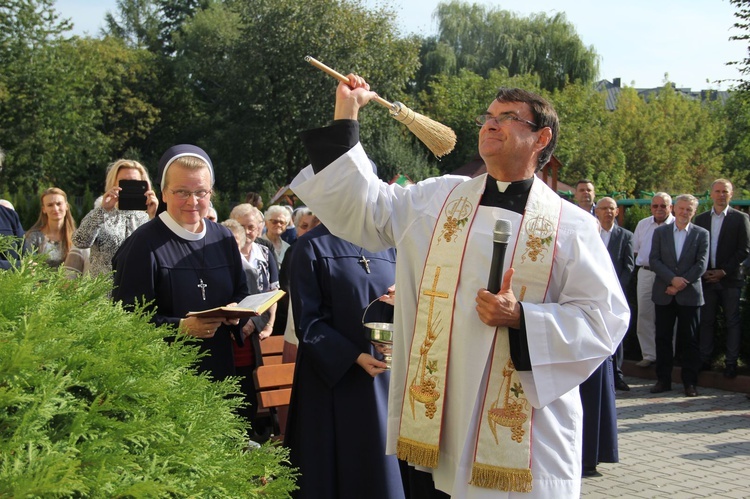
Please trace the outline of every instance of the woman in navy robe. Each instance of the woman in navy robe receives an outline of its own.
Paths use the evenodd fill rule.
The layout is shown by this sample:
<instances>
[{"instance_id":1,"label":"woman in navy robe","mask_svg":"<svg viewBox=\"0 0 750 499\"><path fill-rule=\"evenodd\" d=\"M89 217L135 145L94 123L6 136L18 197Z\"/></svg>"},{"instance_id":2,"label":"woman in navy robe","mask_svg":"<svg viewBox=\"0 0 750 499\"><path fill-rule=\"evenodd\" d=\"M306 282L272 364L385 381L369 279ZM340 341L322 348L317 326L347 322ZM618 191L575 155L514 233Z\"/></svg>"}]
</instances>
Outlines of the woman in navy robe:
<instances>
[{"instance_id":1,"label":"woman in navy robe","mask_svg":"<svg viewBox=\"0 0 750 499\"><path fill-rule=\"evenodd\" d=\"M299 337L299 347L285 443L291 450L291 463L300 469L297 498L404 498L398 462L394 455L385 456L385 442L389 373L384 362L377 359L362 321L366 306L383 295L395 281L395 250L372 253L332 235L325 226L319 225L297 240L292 258L290 291L294 318ZM392 306L377 302L368 309L367 322L392 322Z\"/></svg>"},{"instance_id":2,"label":"woman in navy robe","mask_svg":"<svg viewBox=\"0 0 750 499\"><path fill-rule=\"evenodd\" d=\"M149 308L156 312L151 321L157 324L174 324L180 333L194 337L201 350L209 353L199 360L198 370L209 374L218 381L234 374L231 335L240 336L240 322L236 319L187 317L187 312L204 310L237 303L249 294L245 274L236 241L228 229L204 218L209 206L214 176L210 159L203 149L190 145L178 145L169 149L160 160L159 176L161 180L162 197L167 206L166 210L134 231L123 243L113 258L114 280L113 299L130 308L136 303L153 302Z\"/></svg>"},{"instance_id":3,"label":"woman in navy robe","mask_svg":"<svg viewBox=\"0 0 750 499\"><path fill-rule=\"evenodd\" d=\"M583 410L582 477L596 477L602 475L597 469L598 463L619 463L617 416L613 366L611 356L601 364L579 388Z\"/></svg>"}]
</instances>

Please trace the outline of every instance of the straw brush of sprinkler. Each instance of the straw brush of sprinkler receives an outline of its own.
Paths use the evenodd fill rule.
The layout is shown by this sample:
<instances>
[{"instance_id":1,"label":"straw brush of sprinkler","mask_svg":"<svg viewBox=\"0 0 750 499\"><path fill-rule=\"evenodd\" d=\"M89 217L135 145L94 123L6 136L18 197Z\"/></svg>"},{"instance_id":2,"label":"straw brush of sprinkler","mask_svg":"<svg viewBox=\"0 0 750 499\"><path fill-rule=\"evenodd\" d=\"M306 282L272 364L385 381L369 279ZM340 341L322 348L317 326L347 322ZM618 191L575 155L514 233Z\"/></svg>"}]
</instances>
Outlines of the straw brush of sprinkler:
<instances>
[{"instance_id":1,"label":"straw brush of sprinkler","mask_svg":"<svg viewBox=\"0 0 750 499\"><path fill-rule=\"evenodd\" d=\"M402 103L397 101L392 103L380 97L375 97L374 101L389 109L390 115L395 119L402 123L422 142L426 145L435 156L439 158L448 154L454 149L456 142L456 136L452 129L442 124L413 111ZM347 77L310 56L306 56L305 61L347 85L349 81Z\"/></svg>"}]
</instances>

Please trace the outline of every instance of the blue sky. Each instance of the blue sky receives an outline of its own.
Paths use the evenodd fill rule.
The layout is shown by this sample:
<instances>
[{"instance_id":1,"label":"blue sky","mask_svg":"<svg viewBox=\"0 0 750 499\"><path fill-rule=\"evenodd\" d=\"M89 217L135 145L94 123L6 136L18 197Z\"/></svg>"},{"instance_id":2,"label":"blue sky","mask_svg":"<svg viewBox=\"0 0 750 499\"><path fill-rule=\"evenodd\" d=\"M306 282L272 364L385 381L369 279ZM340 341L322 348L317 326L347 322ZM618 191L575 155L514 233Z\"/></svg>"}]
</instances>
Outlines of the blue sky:
<instances>
[{"instance_id":1,"label":"blue sky","mask_svg":"<svg viewBox=\"0 0 750 499\"><path fill-rule=\"evenodd\" d=\"M600 56L600 77L610 80L619 77L624 85L640 87L654 87L663 85L665 72L679 87L689 87L695 90L710 88L728 89L729 83L717 84L713 80L739 78L737 68L725 66L726 62L743 59L747 54L747 42L729 41L731 35L741 33L731 28L735 21L733 14L736 10L727 0L630 0L626 2L608 2L600 0L525 0L521 6L518 2L505 2L476 0L471 2L509 10L521 15L539 12L551 13L564 12L585 44L593 47ZM390 0L361 0L367 6L390 5L397 12L399 25L404 33L433 34L436 28L431 16L440 0L408 0L401 2ZM116 9L116 0L58 0L55 7L63 16L71 18L75 25L75 33L96 35L103 24L105 13Z\"/></svg>"}]
</instances>

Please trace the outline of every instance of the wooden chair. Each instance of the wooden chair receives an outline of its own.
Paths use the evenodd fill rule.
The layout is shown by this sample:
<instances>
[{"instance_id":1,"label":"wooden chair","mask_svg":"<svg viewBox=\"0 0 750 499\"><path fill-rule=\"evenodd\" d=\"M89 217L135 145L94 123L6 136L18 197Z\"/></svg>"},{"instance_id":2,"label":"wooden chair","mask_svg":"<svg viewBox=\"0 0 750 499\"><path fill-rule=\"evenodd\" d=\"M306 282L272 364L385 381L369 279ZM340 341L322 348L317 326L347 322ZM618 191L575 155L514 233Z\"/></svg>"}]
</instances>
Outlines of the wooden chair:
<instances>
[{"instance_id":1,"label":"wooden chair","mask_svg":"<svg viewBox=\"0 0 750 499\"><path fill-rule=\"evenodd\" d=\"M281 363L284 340L282 336L272 336L260 342L263 360L263 364L257 367L254 373L254 379L258 403L258 414L268 413L272 426L272 438L282 439L286 424L286 411L281 411L285 417L281 418L278 410L288 407L291 399L291 392L294 375L295 363Z\"/></svg>"},{"instance_id":2,"label":"wooden chair","mask_svg":"<svg viewBox=\"0 0 750 499\"><path fill-rule=\"evenodd\" d=\"M262 359L262 365L274 365L282 363L282 357L284 342L283 336L271 336L260 342L260 347Z\"/></svg>"}]
</instances>

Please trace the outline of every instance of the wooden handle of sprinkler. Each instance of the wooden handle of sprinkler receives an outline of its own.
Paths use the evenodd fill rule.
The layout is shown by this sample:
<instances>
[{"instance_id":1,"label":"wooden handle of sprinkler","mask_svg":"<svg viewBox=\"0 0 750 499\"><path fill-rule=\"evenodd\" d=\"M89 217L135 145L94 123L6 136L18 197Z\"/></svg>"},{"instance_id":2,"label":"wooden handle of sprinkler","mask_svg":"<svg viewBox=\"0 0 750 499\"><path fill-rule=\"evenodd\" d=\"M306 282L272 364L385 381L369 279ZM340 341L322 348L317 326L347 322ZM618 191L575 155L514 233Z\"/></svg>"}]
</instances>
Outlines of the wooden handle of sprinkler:
<instances>
[{"instance_id":1,"label":"wooden handle of sprinkler","mask_svg":"<svg viewBox=\"0 0 750 499\"><path fill-rule=\"evenodd\" d=\"M348 78L342 74L338 72L333 69L310 56L306 56L304 60L319 69L331 76L346 84L350 83L349 82ZM391 109L393 108L393 104L386 100L378 96L372 99L376 102L387 108Z\"/></svg>"}]
</instances>

